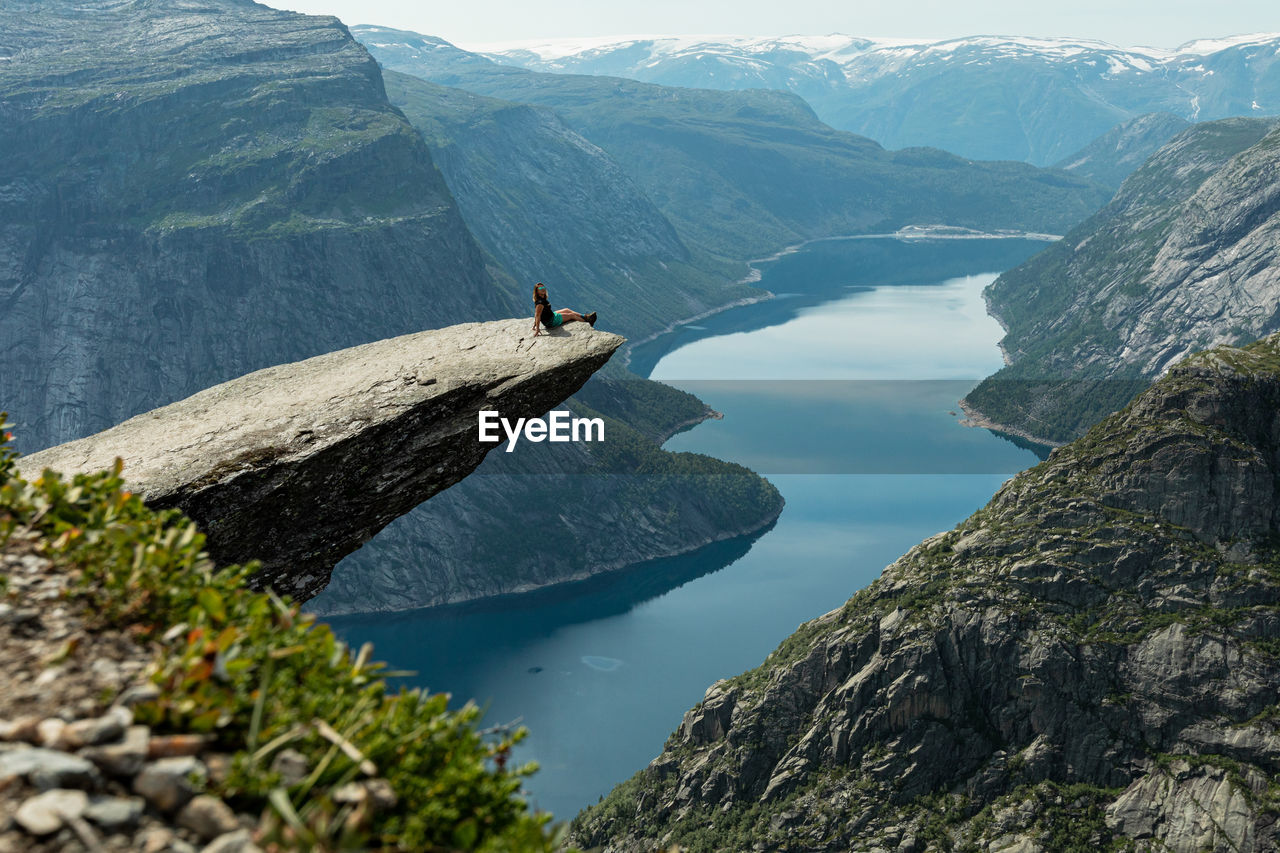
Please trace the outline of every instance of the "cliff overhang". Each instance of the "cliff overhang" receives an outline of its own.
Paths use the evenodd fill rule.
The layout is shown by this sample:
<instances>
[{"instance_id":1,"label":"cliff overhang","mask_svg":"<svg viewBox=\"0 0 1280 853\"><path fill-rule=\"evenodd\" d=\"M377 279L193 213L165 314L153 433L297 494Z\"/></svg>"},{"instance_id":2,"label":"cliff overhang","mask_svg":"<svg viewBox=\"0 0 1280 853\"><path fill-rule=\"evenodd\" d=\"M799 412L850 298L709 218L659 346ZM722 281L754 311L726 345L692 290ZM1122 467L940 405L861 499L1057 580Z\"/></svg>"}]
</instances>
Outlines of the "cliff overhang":
<instances>
[{"instance_id":1,"label":"cliff overhang","mask_svg":"<svg viewBox=\"0 0 1280 853\"><path fill-rule=\"evenodd\" d=\"M128 420L101 433L20 458L19 473L31 480L48 468L66 475L105 469L121 458L125 481L153 508L179 507L207 533L209 553L220 565L260 560L254 582L305 601L327 585L333 566L397 517L468 475L496 445L478 441L478 412L493 409L510 418L541 416L574 393L607 361L625 339L581 325L534 338L524 319L465 324L388 339L254 372Z\"/></svg>"}]
</instances>

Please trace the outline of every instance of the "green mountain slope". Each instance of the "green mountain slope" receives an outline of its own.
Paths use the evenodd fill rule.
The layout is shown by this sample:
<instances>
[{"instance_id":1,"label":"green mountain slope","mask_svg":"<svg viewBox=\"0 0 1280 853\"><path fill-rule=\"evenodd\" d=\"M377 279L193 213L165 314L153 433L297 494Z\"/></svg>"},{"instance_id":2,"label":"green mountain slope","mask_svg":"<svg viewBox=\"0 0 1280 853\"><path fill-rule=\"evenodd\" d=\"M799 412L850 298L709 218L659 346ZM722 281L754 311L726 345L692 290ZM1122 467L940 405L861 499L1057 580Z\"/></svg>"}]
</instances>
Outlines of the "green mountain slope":
<instances>
[{"instance_id":1,"label":"green mountain slope","mask_svg":"<svg viewBox=\"0 0 1280 853\"><path fill-rule=\"evenodd\" d=\"M1280 334L1243 349L1220 348L1188 358L1121 412L1005 485L987 506L953 529L920 543L841 608L803 625L755 670L712 686L650 765L576 819L572 834L584 847L636 851L678 846L688 850L971 850L975 851L1270 850L1277 844L1280 648L1280 469Z\"/></svg>"},{"instance_id":2,"label":"green mountain slope","mask_svg":"<svg viewBox=\"0 0 1280 853\"><path fill-rule=\"evenodd\" d=\"M1126 180L1113 202L1050 248L1000 277L987 291L989 306L1009 331L1002 345L1011 364L970 392L966 404L993 422L1052 441L1068 440L1125 402L1136 390L1189 350L1225 342L1250 341L1279 328L1280 276L1276 273L1278 213L1274 175L1280 156L1280 134L1273 119L1229 119L1196 125L1172 139Z\"/></svg>"},{"instance_id":3,"label":"green mountain slope","mask_svg":"<svg viewBox=\"0 0 1280 853\"><path fill-rule=\"evenodd\" d=\"M599 312L610 328L637 339L661 331L672 322L759 292L733 282L742 276L741 268L712 258L681 240L672 225L611 157L567 127L553 111L479 96L394 72L386 72L388 97L423 135L467 223L480 242L517 282L512 300L530 306L532 282L546 281L555 305Z\"/></svg>"},{"instance_id":4,"label":"green mountain slope","mask_svg":"<svg viewBox=\"0 0 1280 853\"><path fill-rule=\"evenodd\" d=\"M697 398L657 382L635 379L592 382L566 407L578 416L603 419L605 442L519 447L511 454L495 450L471 476L395 522L336 568L328 588L307 607L320 614L413 609L519 592L634 567L644 573L646 561L695 551L705 545L758 532L775 521L785 502L772 484L744 467L699 454L663 451L658 445L682 423L704 419L706 408ZM619 414L618 418L593 409L583 399Z\"/></svg>"},{"instance_id":5,"label":"green mountain slope","mask_svg":"<svg viewBox=\"0 0 1280 853\"><path fill-rule=\"evenodd\" d=\"M572 128L613 156L632 176L687 241L728 257L748 258L812 237L892 229L909 224L943 223L984 229L1015 228L1060 233L1105 202L1106 192L1089 181L1016 163L977 163L930 148L887 152L870 139L831 129L817 119L808 105L792 94L763 90L732 92L667 87L614 78L544 74L496 64L437 39L385 28L359 27L354 31L384 67L481 94L555 109Z\"/></svg>"},{"instance_id":6,"label":"green mountain slope","mask_svg":"<svg viewBox=\"0 0 1280 853\"><path fill-rule=\"evenodd\" d=\"M1189 127L1191 123L1172 113L1150 113L1131 119L1116 126L1073 154L1056 163L1055 167L1093 180L1108 187L1119 187L1123 180L1175 135Z\"/></svg>"}]
</instances>

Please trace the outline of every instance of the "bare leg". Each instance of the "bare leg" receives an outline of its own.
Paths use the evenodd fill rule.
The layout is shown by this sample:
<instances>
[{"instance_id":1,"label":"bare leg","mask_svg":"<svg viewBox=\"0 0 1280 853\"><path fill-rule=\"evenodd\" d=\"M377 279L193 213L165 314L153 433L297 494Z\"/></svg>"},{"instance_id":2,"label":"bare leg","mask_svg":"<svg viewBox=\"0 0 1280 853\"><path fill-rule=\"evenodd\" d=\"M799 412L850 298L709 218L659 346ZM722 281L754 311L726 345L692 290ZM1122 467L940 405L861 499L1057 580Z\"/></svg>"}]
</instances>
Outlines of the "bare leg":
<instances>
[{"instance_id":1,"label":"bare leg","mask_svg":"<svg viewBox=\"0 0 1280 853\"><path fill-rule=\"evenodd\" d=\"M580 313L567 309L559 309L558 311L561 315L565 323L577 321L585 321L585 317Z\"/></svg>"}]
</instances>

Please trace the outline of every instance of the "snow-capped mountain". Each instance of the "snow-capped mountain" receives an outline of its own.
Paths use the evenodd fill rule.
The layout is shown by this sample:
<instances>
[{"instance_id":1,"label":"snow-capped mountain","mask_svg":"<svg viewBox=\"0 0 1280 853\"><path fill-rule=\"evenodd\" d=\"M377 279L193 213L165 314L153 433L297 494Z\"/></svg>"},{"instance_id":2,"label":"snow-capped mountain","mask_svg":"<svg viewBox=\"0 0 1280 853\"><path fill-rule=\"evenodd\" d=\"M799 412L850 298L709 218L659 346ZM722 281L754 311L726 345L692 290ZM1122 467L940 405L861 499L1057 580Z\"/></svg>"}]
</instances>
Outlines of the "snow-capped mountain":
<instances>
[{"instance_id":1,"label":"snow-capped mountain","mask_svg":"<svg viewBox=\"0 0 1280 853\"><path fill-rule=\"evenodd\" d=\"M774 88L789 90L807 99L822 118L834 126L871 136L890 148L931 144L972 158L1026 160L1043 166L1065 157L1114 126L1140 114L1165 110L1193 122L1233 115L1280 115L1280 33L1194 41L1173 49L1143 47L1125 48L1092 40L982 36L938 41L852 37L847 35L777 37L693 36L574 39L468 46L500 62L551 72L620 76L669 85L719 89Z\"/></svg>"}]
</instances>

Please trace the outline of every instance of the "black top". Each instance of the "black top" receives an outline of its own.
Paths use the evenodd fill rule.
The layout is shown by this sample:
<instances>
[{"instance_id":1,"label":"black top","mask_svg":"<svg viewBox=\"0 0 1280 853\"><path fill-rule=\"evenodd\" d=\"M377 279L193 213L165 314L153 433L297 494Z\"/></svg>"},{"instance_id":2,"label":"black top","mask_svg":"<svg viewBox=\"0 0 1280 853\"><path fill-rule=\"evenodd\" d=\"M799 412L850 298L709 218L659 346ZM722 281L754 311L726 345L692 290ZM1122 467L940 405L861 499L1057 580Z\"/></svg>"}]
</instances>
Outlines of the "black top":
<instances>
[{"instance_id":1,"label":"black top","mask_svg":"<svg viewBox=\"0 0 1280 853\"><path fill-rule=\"evenodd\" d=\"M541 323L548 328L553 328L554 313L547 297L535 297L535 305L543 305L543 310L541 316Z\"/></svg>"}]
</instances>

